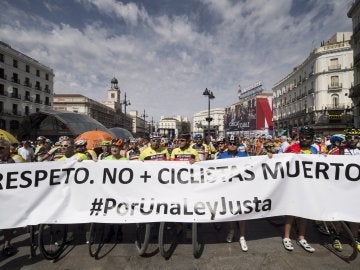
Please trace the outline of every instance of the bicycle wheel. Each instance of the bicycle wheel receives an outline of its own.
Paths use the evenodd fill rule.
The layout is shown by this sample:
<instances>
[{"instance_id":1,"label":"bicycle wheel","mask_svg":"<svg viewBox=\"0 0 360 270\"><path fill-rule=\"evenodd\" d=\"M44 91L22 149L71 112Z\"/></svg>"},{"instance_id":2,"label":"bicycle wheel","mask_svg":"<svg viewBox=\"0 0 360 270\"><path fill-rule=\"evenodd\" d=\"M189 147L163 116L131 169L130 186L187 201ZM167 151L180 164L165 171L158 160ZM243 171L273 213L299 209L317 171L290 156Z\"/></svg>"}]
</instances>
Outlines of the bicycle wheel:
<instances>
[{"instance_id":1,"label":"bicycle wheel","mask_svg":"<svg viewBox=\"0 0 360 270\"><path fill-rule=\"evenodd\" d=\"M162 222L160 223L159 232L159 249L160 253L165 259L169 259L175 249L175 248L177 244L177 240L181 232L177 230L179 224L176 223Z\"/></svg>"},{"instance_id":2,"label":"bicycle wheel","mask_svg":"<svg viewBox=\"0 0 360 270\"><path fill-rule=\"evenodd\" d=\"M95 257L99 252L104 242L105 228L106 224L98 223L92 223L90 227L89 237L89 241L88 245L89 249L89 253L91 257Z\"/></svg>"},{"instance_id":3,"label":"bicycle wheel","mask_svg":"<svg viewBox=\"0 0 360 270\"><path fill-rule=\"evenodd\" d=\"M144 255L147 249L149 243L150 237L151 228L151 224L149 223L143 224L145 223L140 223L136 224L136 236L135 245L140 256Z\"/></svg>"},{"instance_id":4,"label":"bicycle wheel","mask_svg":"<svg viewBox=\"0 0 360 270\"><path fill-rule=\"evenodd\" d=\"M203 244L200 237L198 227L200 226L196 223L193 223L192 226L192 238L193 254L194 258L200 258L201 255L203 250L204 245Z\"/></svg>"},{"instance_id":5,"label":"bicycle wheel","mask_svg":"<svg viewBox=\"0 0 360 270\"><path fill-rule=\"evenodd\" d=\"M60 225L56 224L41 224L39 230L39 248L44 257L49 260L54 260L58 258L63 250L66 243L67 225L61 224Z\"/></svg>"},{"instance_id":6,"label":"bicycle wheel","mask_svg":"<svg viewBox=\"0 0 360 270\"><path fill-rule=\"evenodd\" d=\"M325 247L326 247L335 254L339 257L345 261L349 262L355 260L358 254L357 245L356 239L354 237L350 229L347 224L343 221L338 221L341 225L343 234L345 238L349 240L350 242L351 251L349 252L342 251L342 252L337 251L332 245L333 244L326 244ZM331 241L332 239L333 241L334 237L335 230L330 230L331 232ZM332 226L334 227L333 223Z\"/></svg>"}]
</instances>

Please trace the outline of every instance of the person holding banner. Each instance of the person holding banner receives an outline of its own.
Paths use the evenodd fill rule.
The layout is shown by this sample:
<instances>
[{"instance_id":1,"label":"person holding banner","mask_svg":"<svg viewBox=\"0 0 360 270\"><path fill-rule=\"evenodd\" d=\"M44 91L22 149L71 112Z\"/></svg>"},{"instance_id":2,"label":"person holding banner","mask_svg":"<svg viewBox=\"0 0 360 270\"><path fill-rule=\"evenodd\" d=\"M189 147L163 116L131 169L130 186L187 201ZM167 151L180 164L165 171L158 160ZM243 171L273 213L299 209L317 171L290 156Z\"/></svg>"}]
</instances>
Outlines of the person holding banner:
<instances>
[{"instance_id":1,"label":"person holding banner","mask_svg":"<svg viewBox=\"0 0 360 270\"><path fill-rule=\"evenodd\" d=\"M299 131L299 142L291 145L287 147L284 153L309 154L317 154L317 149L312 145L315 132L313 128L308 126L302 126ZM306 241L305 236L306 228L307 224L307 220L303 218L298 218L298 238L297 243L305 250L311 253L316 250ZM291 251L294 249L290 237L291 228L294 221L295 216L285 216L284 230L283 245L286 250Z\"/></svg>"},{"instance_id":2,"label":"person holding banner","mask_svg":"<svg viewBox=\"0 0 360 270\"><path fill-rule=\"evenodd\" d=\"M192 164L197 161L200 161L200 159L197 151L190 146L191 138L190 134L180 134L178 137L178 147L174 149L173 150L171 154L171 160L174 161L189 161L191 165Z\"/></svg>"},{"instance_id":3,"label":"person holding banner","mask_svg":"<svg viewBox=\"0 0 360 270\"><path fill-rule=\"evenodd\" d=\"M111 144L111 150L110 148L111 153L112 154L104 158L104 160L127 160L127 158L121 155L122 141L121 139L117 140L113 140Z\"/></svg>"},{"instance_id":4,"label":"person holding banner","mask_svg":"<svg viewBox=\"0 0 360 270\"><path fill-rule=\"evenodd\" d=\"M11 243L12 237L13 232L12 229L5 229L3 230L4 236L4 243L3 250L2 252L4 256L11 256L15 254L16 252L15 248L13 247ZM15 162L10 156L10 143L7 141L0 139L0 164L4 164L15 163Z\"/></svg>"},{"instance_id":5,"label":"person holding banner","mask_svg":"<svg viewBox=\"0 0 360 270\"><path fill-rule=\"evenodd\" d=\"M150 136L150 145L144 149L140 152L140 160L144 161L145 160L159 160L157 161L165 160L169 160L169 154L167 148L160 147L160 143L161 137L159 134L155 133Z\"/></svg>"},{"instance_id":6,"label":"person holding banner","mask_svg":"<svg viewBox=\"0 0 360 270\"><path fill-rule=\"evenodd\" d=\"M234 158L247 157L248 155L245 145L241 143L239 145L239 140L237 136L232 135L228 137L226 147L227 145L227 150L219 154L220 155L216 158L219 159ZM239 241L241 248L244 251L248 251L248 247L245 238L246 221L244 220L238 222L240 232L240 236ZM226 238L226 241L230 243L233 241L235 229L235 222L230 222L229 225L229 230L228 234Z\"/></svg>"}]
</instances>

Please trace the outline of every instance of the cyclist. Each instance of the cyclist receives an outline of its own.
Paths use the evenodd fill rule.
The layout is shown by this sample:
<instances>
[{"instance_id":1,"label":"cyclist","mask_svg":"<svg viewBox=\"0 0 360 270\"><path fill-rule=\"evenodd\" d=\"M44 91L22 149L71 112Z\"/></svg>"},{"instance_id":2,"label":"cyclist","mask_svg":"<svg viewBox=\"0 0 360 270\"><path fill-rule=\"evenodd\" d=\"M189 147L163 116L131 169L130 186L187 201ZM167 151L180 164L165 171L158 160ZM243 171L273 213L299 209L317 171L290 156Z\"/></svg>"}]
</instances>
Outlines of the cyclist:
<instances>
[{"instance_id":1,"label":"cyclist","mask_svg":"<svg viewBox=\"0 0 360 270\"><path fill-rule=\"evenodd\" d=\"M178 143L178 147L172 150L171 156L171 160L176 161L188 161L192 164L197 161L200 161L199 155L197 151L193 148L190 145L191 140L190 139L190 134L180 134L177 141Z\"/></svg>"},{"instance_id":2,"label":"cyclist","mask_svg":"<svg viewBox=\"0 0 360 270\"><path fill-rule=\"evenodd\" d=\"M44 161L48 156L47 157L48 150L46 147L45 142L46 144L46 138L43 136L39 136L37 139L37 145L35 149L34 157L35 161Z\"/></svg>"},{"instance_id":3,"label":"cyclist","mask_svg":"<svg viewBox=\"0 0 360 270\"><path fill-rule=\"evenodd\" d=\"M111 144L111 150L110 148L111 153L112 154L104 158L104 160L126 160L128 159L121 154L122 144L122 140L120 139L118 140L113 140Z\"/></svg>"},{"instance_id":4,"label":"cyclist","mask_svg":"<svg viewBox=\"0 0 360 270\"><path fill-rule=\"evenodd\" d=\"M92 155L88 152L86 146L87 148L87 141L85 140L78 140L74 142L75 150L75 154L83 160L93 160L93 159Z\"/></svg>"},{"instance_id":5,"label":"cyclist","mask_svg":"<svg viewBox=\"0 0 360 270\"><path fill-rule=\"evenodd\" d=\"M2 252L4 256L10 256L15 255L16 251L11 242L13 235L13 230L11 229L5 229L3 230L4 236L4 243L3 250ZM15 163L15 162L10 156L10 143L7 141L0 139L0 164L6 164Z\"/></svg>"},{"instance_id":6,"label":"cyclist","mask_svg":"<svg viewBox=\"0 0 360 270\"><path fill-rule=\"evenodd\" d=\"M106 140L101 143L102 152L99 154L98 159L101 160L105 158L110 155L111 149L110 150L111 146L111 142Z\"/></svg>"},{"instance_id":7,"label":"cyclist","mask_svg":"<svg viewBox=\"0 0 360 270\"><path fill-rule=\"evenodd\" d=\"M233 158L237 158L244 157L248 156L245 145L241 143L239 145L239 140L237 136L232 135L228 137L227 142L227 150L223 152L219 155L217 159ZM239 227L240 231L240 235L239 242L242 250L244 251L248 251L248 247L245 238L245 234L246 222L247 221L243 220L238 222ZM235 222L230 222L229 225L229 230L228 234L226 238L226 241L230 243L233 241L235 229Z\"/></svg>"},{"instance_id":8,"label":"cyclist","mask_svg":"<svg viewBox=\"0 0 360 270\"><path fill-rule=\"evenodd\" d=\"M145 160L169 160L169 154L167 148L164 148L160 146L161 137L159 134L155 133L150 136L150 145L142 151L140 153L140 160L144 161Z\"/></svg>"},{"instance_id":9,"label":"cyclist","mask_svg":"<svg viewBox=\"0 0 360 270\"><path fill-rule=\"evenodd\" d=\"M200 160L207 160L209 155L209 151L208 146L204 143L203 138L204 137L200 134L196 134L194 137L194 142L191 147L197 151L199 156Z\"/></svg>"},{"instance_id":10,"label":"cyclist","mask_svg":"<svg viewBox=\"0 0 360 270\"><path fill-rule=\"evenodd\" d=\"M138 145L138 141L136 139L132 138L130 141L129 147L126 153L126 156L128 160L139 160L140 151Z\"/></svg>"},{"instance_id":11,"label":"cyclist","mask_svg":"<svg viewBox=\"0 0 360 270\"><path fill-rule=\"evenodd\" d=\"M220 154L225 151L226 151L227 147L226 140L223 136L221 136L217 138L217 152L215 154L215 159L217 159Z\"/></svg>"},{"instance_id":12,"label":"cyclist","mask_svg":"<svg viewBox=\"0 0 360 270\"><path fill-rule=\"evenodd\" d=\"M313 128L308 126L300 127L299 134L299 143L295 143L287 147L285 153L310 154L317 154L317 150L312 144L315 132ZM298 239L297 241L302 248L311 253L316 250L306 241L305 236L307 220L303 218L298 218ZM285 216L284 232L283 245L287 251L291 251L294 249L290 237L291 228L294 221L294 216Z\"/></svg>"},{"instance_id":13,"label":"cyclist","mask_svg":"<svg viewBox=\"0 0 360 270\"><path fill-rule=\"evenodd\" d=\"M344 142L345 138L346 137L342 134L335 134L330 137L330 142L331 144L328 153L330 155L343 155L344 153L344 147L342 143Z\"/></svg>"}]
</instances>

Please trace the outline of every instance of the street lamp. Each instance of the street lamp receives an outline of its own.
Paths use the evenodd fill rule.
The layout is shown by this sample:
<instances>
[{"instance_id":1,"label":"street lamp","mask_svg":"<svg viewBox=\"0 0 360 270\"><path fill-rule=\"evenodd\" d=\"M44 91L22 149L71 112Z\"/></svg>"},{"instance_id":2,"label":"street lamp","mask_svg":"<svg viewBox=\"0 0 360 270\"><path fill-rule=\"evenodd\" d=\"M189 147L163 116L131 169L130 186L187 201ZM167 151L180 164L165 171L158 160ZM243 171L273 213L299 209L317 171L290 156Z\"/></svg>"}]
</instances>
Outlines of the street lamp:
<instances>
[{"instance_id":1,"label":"street lamp","mask_svg":"<svg viewBox=\"0 0 360 270\"><path fill-rule=\"evenodd\" d=\"M144 134L146 130L146 119L148 116L145 111L145 108L144 111L142 115L140 116L143 118L144 122Z\"/></svg>"},{"instance_id":2,"label":"street lamp","mask_svg":"<svg viewBox=\"0 0 360 270\"><path fill-rule=\"evenodd\" d=\"M215 97L212 91L211 91L206 88L204 92L203 91L203 95L208 96L208 118L207 116L206 120L208 123L208 136L210 136L210 124L213 119L213 118L210 117L210 100L215 98Z\"/></svg>"},{"instance_id":3,"label":"street lamp","mask_svg":"<svg viewBox=\"0 0 360 270\"><path fill-rule=\"evenodd\" d=\"M124 127L127 128L126 121L127 123L127 117L126 110L127 106L131 105L130 100L127 100L126 97L126 93L125 91L125 96L123 101L122 103L124 106Z\"/></svg>"},{"instance_id":4,"label":"street lamp","mask_svg":"<svg viewBox=\"0 0 360 270\"><path fill-rule=\"evenodd\" d=\"M126 107L130 105L131 105L130 100L127 100L126 97L126 91L125 94L124 101L122 103L124 106L124 113L126 117Z\"/></svg>"}]
</instances>

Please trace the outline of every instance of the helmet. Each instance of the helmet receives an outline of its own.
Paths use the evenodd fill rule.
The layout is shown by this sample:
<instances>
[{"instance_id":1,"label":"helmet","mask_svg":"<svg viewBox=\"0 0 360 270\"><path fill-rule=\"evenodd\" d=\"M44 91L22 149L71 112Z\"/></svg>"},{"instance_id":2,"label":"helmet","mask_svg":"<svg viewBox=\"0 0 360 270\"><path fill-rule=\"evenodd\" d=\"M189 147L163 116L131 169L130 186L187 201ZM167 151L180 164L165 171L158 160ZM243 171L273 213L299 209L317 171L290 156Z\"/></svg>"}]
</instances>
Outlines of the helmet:
<instances>
[{"instance_id":1,"label":"helmet","mask_svg":"<svg viewBox=\"0 0 360 270\"><path fill-rule=\"evenodd\" d=\"M110 146L111 144L111 142L106 140L104 141L102 141L101 146Z\"/></svg>"},{"instance_id":2,"label":"helmet","mask_svg":"<svg viewBox=\"0 0 360 270\"><path fill-rule=\"evenodd\" d=\"M299 132L300 136L308 136L313 137L315 135L315 131L312 127L306 126L304 126L300 128Z\"/></svg>"},{"instance_id":3,"label":"helmet","mask_svg":"<svg viewBox=\"0 0 360 270\"><path fill-rule=\"evenodd\" d=\"M222 143L220 142L225 143L226 141L226 140L223 136L219 136L216 140L217 143Z\"/></svg>"},{"instance_id":4,"label":"helmet","mask_svg":"<svg viewBox=\"0 0 360 270\"><path fill-rule=\"evenodd\" d=\"M343 134L334 134L336 135L332 135L330 138L330 143L333 144L336 142L341 142L345 140L345 138Z\"/></svg>"},{"instance_id":5,"label":"helmet","mask_svg":"<svg viewBox=\"0 0 360 270\"><path fill-rule=\"evenodd\" d=\"M120 147L121 146L123 141L121 140L123 139L117 139L119 140L113 139L111 143L111 146L116 146Z\"/></svg>"},{"instance_id":6,"label":"helmet","mask_svg":"<svg viewBox=\"0 0 360 270\"><path fill-rule=\"evenodd\" d=\"M197 134L194 136L194 140L202 140L203 138L204 137L200 134Z\"/></svg>"},{"instance_id":7,"label":"helmet","mask_svg":"<svg viewBox=\"0 0 360 270\"><path fill-rule=\"evenodd\" d=\"M322 142L322 138L320 137L316 137L315 140L315 142L320 143Z\"/></svg>"},{"instance_id":8,"label":"helmet","mask_svg":"<svg viewBox=\"0 0 360 270\"><path fill-rule=\"evenodd\" d=\"M272 135L266 135L265 138L267 140L272 140Z\"/></svg>"},{"instance_id":9,"label":"helmet","mask_svg":"<svg viewBox=\"0 0 360 270\"><path fill-rule=\"evenodd\" d=\"M73 144L76 146L86 146L87 145L87 141L85 140L80 140L82 139L78 140Z\"/></svg>"},{"instance_id":10,"label":"helmet","mask_svg":"<svg viewBox=\"0 0 360 270\"><path fill-rule=\"evenodd\" d=\"M236 143L236 145L239 141L238 137L234 135L230 135L227 140L228 143Z\"/></svg>"},{"instance_id":11,"label":"helmet","mask_svg":"<svg viewBox=\"0 0 360 270\"><path fill-rule=\"evenodd\" d=\"M46 139L47 138L43 136L39 136L39 138L38 136L36 140L39 141L45 141Z\"/></svg>"},{"instance_id":12,"label":"helmet","mask_svg":"<svg viewBox=\"0 0 360 270\"><path fill-rule=\"evenodd\" d=\"M66 141L70 140L70 137L66 136L60 136L58 140L59 142Z\"/></svg>"},{"instance_id":13,"label":"helmet","mask_svg":"<svg viewBox=\"0 0 360 270\"><path fill-rule=\"evenodd\" d=\"M360 135L360 129L358 128L348 128L350 129L345 129L344 132L346 136L349 135Z\"/></svg>"}]
</instances>

